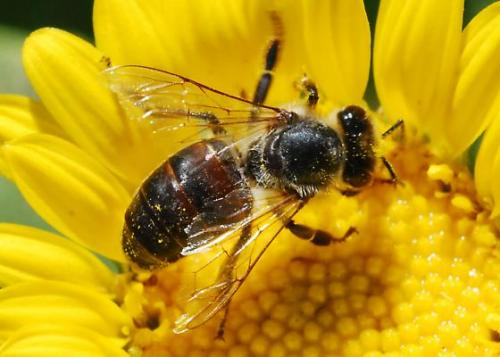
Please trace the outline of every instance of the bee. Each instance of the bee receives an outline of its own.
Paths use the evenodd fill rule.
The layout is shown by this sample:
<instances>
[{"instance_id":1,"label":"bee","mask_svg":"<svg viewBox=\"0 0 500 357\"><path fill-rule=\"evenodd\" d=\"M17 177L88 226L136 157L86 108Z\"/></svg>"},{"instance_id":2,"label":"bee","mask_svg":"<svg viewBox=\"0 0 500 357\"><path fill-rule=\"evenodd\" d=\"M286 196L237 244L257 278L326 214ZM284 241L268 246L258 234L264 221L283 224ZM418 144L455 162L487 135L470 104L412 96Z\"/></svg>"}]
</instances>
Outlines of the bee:
<instances>
[{"instance_id":1,"label":"bee","mask_svg":"<svg viewBox=\"0 0 500 357\"><path fill-rule=\"evenodd\" d=\"M130 261L144 269L153 270L161 268L187 256L212 250L230 242L230 249L222 249L219 255L223 261L213 281L195 291L189 300L200 302L195 309L182 315L176 323L174 331L180 333L202 325L223 309L227 310L232 297L243 283L265 251L283 229L287 229L300 238L321 246L344 240L357 231L353 226L341 237L334 237L328 232L295 223L293 217L317 193L333 186L349 195L357 193L372 182L377 158L374 151L375 137L372 122L363 108L351 104L333 115L338 127L329 126L314 114L319 92L311 80L302 81L302 87L308 95L306 106L295 109L284 109L264 104L273 79L272 75L281 43L278 39L271 42L266 55L265 70L257 84L253 100L244 99L218 90L178 74L139 65L126 65L108 68L105 72L111 87L131 116L144 120L159 122L162 129L199 129L210 132L209 137L201 138L173 154L148 176L138 190L126 212L122 240L123 250ZM393 181L397 178L389 163L383 158Z\"/></svg>"}]
</instances>

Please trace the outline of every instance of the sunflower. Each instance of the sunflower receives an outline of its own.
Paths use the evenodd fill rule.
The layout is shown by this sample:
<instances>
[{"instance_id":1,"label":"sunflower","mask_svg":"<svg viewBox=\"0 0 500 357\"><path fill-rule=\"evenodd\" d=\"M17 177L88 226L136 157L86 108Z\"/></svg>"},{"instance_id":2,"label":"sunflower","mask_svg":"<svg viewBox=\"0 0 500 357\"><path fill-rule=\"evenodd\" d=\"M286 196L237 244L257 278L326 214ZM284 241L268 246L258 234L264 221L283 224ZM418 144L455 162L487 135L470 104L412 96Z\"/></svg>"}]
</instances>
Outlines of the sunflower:
<instances>
[{"instance_id":1,"label":"sunflower","mask_svg":"<svg viewBox=\"0 0 500 357\"><path fill-rule=\"evenodd\" d=\"M337 355L498 355L500 351L500 293L498 235L500 191L494 177L500 177L500 81L500 2L487 6L462 30L463 1L381 0L372 50L370 28L362 1L287 1L273 2L236 0L229 2L96 0L94 6L95 46L67 32L49 27L33 32L23 47L24 68L40 100L6 94L0 97L0 171L18 186L26 200L59 234L11 224L0 224L0 354L5 356L104 355L181 356L222 355L316 356ZM294 84L305 73L320 88L320 111L327 112L355 103L369 109L363 100L372 56L374 80L381 107L370 112L380 133L401 117L405 122L404 137L380 141L379 148L392 162L403 185L374 184L353 198L333 192L315 197L295 219L340 236L352 225L360 232L341 244L321 248L282 233L268 250L231 303L223 340L214 338L218 326L215 320L179 336L171 331L179 312L182 283L191 276L184 261L156 272L131 272L120 245L125 211L142 180L180 145L172 135L158 135L144 122L130 120L111 91L103 73L108 57L114 65L137 64L173 71L233 95L250 95L262 70L263 55L274 33L270 13L278 14L283 23L283 47L267 104L279 106L302 100ZM472 175L461 155L484 133ZM93 252L117 262L119 272L113 272Z\"/></svg>"}]
</instances>

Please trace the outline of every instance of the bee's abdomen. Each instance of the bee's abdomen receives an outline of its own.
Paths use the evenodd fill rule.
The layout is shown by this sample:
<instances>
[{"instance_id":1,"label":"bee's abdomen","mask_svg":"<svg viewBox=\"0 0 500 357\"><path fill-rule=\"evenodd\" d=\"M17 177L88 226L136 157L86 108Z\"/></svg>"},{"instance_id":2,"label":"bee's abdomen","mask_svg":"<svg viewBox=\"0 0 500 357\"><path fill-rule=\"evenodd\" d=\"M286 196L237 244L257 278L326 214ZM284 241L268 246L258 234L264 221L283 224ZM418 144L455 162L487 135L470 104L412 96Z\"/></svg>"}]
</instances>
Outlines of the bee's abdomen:
<instances>
[{"instance_id":1,"label":"bee's abdomen","mask_svg":"<svg viewBox=\"0 0 500 357\"><path fill-rule=\"evenodd\" d=\"M134 262L144 268L151 269L179 260L182 249L188 245L193 230L201 231L205 228L223 225L227 226L242 220L251 210L251 192L241 175L236 160L224 142L213 139L196 143L186 148L169 158L147 178L136 194L125 215L125 226L123 232L123 248L127 256Z\"/></svg>"}]
</instances>

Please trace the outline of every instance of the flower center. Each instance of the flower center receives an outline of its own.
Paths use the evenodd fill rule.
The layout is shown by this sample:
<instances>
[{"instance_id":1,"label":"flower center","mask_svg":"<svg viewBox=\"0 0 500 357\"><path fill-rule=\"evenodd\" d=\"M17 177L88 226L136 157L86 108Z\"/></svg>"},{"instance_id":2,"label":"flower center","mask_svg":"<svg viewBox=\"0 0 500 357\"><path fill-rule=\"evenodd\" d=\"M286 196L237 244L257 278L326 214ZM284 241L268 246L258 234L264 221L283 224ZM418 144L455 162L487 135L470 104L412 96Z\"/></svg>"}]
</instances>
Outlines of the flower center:
<instances>
[{"instance_id":1,"label":"flower center","mask_svg":"<svg viewBox=\"0 0 500 357\"><path fill-rule=\"evenodd\" d=\"M337 192L329 192L315 197L296 218L297 223L305 223L340 236L351 226L359 231L345 242L324 247L314 246L287 233L281 234L273 243L231 302L224 331L224 340L216 338L220 317L215 317L201 327L180 335L172 334L173 323L182 306L180 288L185 280L193 278L182 261L153 274L134 275L132 282L127 283L123 306L134 318L136 326L130 352L143 351L143 356L227 355L242 356L248 355L289 356L359 355L372 351L435 354L447 349L461 355L476 353L484 355L498 353L500 325L498 310L500 291L498 252L495 247L497 235L484 210L476 203L472 180L464 168L436 164L426 145L409 138L389 156L403 184L399 186L377 183L353 197L346 197Z\"/></svg>"}]
</instances>

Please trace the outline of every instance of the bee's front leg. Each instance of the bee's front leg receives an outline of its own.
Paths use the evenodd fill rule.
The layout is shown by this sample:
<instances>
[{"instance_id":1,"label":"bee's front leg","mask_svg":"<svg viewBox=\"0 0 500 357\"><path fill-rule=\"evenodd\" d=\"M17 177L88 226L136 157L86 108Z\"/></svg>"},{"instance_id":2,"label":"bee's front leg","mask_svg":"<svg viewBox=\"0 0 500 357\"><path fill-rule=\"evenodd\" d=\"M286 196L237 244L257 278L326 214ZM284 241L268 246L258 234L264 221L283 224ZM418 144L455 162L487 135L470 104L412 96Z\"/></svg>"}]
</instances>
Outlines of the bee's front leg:
<instances>
[{"instance_id":1,"label":"bee's front leg","mask_svg":"<svg viewBox=\"0 0 500 357\"><path fill-rule=\"evenodd\" d=\"M307 240L316 245L321 246L326 246L332 243L340 243L344 242L353 234L358 232L355 227L350 227L342 237L336 237L328 232L321 230L312 228L301 224L297 224L292 220L287 223L286 228L290 230L293 234L299 238Z\"/></svg>"}]
</instances>

